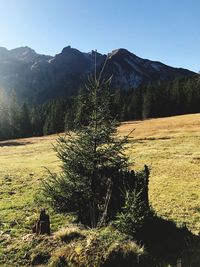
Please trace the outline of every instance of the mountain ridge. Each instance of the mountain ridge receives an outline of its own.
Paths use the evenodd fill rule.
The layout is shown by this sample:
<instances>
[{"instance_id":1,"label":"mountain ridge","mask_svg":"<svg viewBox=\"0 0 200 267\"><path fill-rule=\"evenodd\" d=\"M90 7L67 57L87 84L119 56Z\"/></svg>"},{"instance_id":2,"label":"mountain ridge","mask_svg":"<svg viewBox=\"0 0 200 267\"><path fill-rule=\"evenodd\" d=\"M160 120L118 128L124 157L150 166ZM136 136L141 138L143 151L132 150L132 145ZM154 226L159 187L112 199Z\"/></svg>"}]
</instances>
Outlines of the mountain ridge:
<instances>
[{"instance_id":1,"label":"mountain ridge","mask_svg":"<svg viewBox=\"0 0 200 267\"><path fill-rule=\"evenodd\" d=\"M25 46L9 50L0 46L0 87L5 89L9 93L14 90L20 99L27 99L32 102L43 102L47 99L51 98L75 95L78 90L85 79L89 74L94 73L95 61L97 70L101 69L107 57L105 72L107 76L113 75L112 88L120 88L124 90L135 89L141 85L146 84L172 80L178 78L195 75L196 73L186 69L171 67L161 62L141 58L126 49L122 48L116 49L106 55L97 52L93 50L88 53L82 52L77 49L70 46L64 47L61 52L53 56L38 54L31 48Z\"/></svg>"}]
</instances>

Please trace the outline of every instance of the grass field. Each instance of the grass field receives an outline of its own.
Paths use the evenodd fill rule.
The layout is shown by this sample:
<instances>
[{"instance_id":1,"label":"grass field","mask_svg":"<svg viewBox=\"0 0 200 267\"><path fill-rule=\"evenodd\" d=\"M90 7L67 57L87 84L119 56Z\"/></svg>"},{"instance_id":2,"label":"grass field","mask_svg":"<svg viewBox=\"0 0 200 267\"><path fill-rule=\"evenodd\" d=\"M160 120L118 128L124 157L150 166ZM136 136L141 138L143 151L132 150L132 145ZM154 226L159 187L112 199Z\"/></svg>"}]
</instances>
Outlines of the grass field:
<instances>
[{"instance_id":1,"label":"grass field","mask_svg":"<svg viewBox=\"0 0 200 267\"><path fill-rule=\"evenodd\" d=\"M134 162L133 169L141 169L145 163L151 167L150 186L150 202L155 211L162 217L174 220L178 224L186 223L190 230L197 234L200 230L200 114L194 114L174 117L124 123L119 128L119 135L127 135L132 129L136 130L131 134L132 138L127 148L127 152L130 156L130 160ZM47 175L46 166L53 172L58 172L60 163L51 145L56 143L56 135L46 137L32 138L0 142L0 230L6 232L15 238L21 233L28 233L37 213L37 204L34 200L34 196L41 182ZM64 216L52 213L52 227L56 230L69 219Z\"/></svg>"},{"instance_id":2,"label":"grass field","mask_svg":"<svg viewBox=\"0 0 200 267\"><path fill-rule=\"evenodd\" d=\"M135 162L135 169L140 169L145 163L151 167L150 188L150 200L152 206L158 214L165 218L172 219L178 224L186 223L187 227L196 234L200 231L200 114L188 115L142 121L128 123L124 123L119 130L120 134L127 134L132 128L136 128L132 135L133 139L129 146L128 150L131 160Z\"/></svg>"}]
</instances>

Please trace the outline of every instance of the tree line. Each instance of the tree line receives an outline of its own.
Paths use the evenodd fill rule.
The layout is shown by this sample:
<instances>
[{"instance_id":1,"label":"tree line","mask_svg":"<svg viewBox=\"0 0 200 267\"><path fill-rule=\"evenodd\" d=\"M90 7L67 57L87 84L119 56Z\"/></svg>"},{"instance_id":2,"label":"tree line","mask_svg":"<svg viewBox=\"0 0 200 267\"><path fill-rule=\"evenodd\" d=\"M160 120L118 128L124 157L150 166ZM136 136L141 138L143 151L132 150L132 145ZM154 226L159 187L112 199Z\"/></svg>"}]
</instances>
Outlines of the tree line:
<instances>
[{"instance_id":1,"label":"tree line","mask_svg":"<svg viewBox=\"0 0 200 267\"><path fill-rule=\"evenodd\" d=\"M72 130L82 125L86 125L90 122L87 121L89 109L87 104L88 90L83 86L76 97L49 100L43 104L30 106L27 102L20 104L15 93L8 98L4 93L0 97L0 140L25 137L38 136L62 132L66 130ZM200 77L190 77L181 79L166 83L162 83L154 85L148 85L132 90L126 91L119 89L113 91L110 97L110 108L112 116L119 121L137 120L160 117L200 112Z\"/></svg>"}]
</instances>

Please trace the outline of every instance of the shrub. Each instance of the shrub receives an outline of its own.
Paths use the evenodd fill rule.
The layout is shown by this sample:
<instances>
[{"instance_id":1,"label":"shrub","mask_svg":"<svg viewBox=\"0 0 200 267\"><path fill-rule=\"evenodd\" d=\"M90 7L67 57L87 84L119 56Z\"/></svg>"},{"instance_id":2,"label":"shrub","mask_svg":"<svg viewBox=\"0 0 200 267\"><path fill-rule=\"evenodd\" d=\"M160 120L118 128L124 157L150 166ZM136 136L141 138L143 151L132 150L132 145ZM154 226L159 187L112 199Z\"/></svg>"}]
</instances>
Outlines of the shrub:
<instances>
[{"instance_id":1,"label":"shrub","mask_svg":"<svg viewBox=\"0 0 200 267\"><path fill-rule=\"evenodd\" d=\"M142 228L149 213L149 208L141 197L141 192L136 192L136 190L131 191L129 190L125 192L125 204L121 212L117 214L114 224L120 231L124 233L132 236L134 235Z\"/></svg>"}]
</instances>

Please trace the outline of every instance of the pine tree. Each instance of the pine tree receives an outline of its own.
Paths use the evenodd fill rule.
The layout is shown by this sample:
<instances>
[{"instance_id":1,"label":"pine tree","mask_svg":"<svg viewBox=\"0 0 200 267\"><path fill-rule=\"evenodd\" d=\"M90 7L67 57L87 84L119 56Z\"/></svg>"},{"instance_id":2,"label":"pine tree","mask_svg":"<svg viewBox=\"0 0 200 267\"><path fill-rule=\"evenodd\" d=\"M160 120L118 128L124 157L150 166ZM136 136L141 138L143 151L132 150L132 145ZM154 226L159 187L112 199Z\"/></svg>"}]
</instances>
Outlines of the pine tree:
<instances>
[{"instance_id":1,"label":"pine tree","mask_svg":"<svg viewBox=\"0 0 200 267\"><path fill-rule=\"evenodd\" d=\"M32 132L32 127L31 122L30 111L28 106L25 102L22 106L19 119L20 129L20 136L23 137L27 137L31 136Z\"/></svg>"},{"instance_id":2,"label":"pine tree","mask_svg":"<svg viewBox=\"0 0 200 267\"><path fill-rule=\"evenodd\" d=\"M35 106L32 108L31 115L32 132L33 137L34 136L39 136L43 134L44 117L44 115L42 111L40 106Z\"/></svg>"},{"instance_id":3,"label":"pine tree","mask_svg":"<svg viewBox=\"0 0 200 267\"><path fill-rule=\"evenodd\" d=\"M117 139L116 132L117 123L111 117L109 108L110 104L110 97L109 86L110 80L102 81L98 78L90 79L86 87L88 92L87 102L88 112L85 119L88 121L88 125L80 125L73 134L69 132L63 137L59 137L56 149L58 156L62 161L62 167L63 171L61 175L57 175L51 174L49 179L44 182L44 193L51 205L59 211L70 212L76 212L80 221L93 227L103 224L110 216L109 203L112 193L112 188L117 180L119 172L128 168L128 164L127 157L123 154L124 148L123 146L127 139Z\"/></svg>"},{"instance_id":4,"label":"pine tree","mask_svg":"<svg viewBox=\"0 0 200 267\"><path fill-rule=\"evenodd\" d=\"M88 116L90 112L90 107L88 102L88 98L89 94L88 90L85 89L87 88L81 87L76 98L75 99L75 115L74 124L78 127L85 125L85 126L89 124L89 116Z\"/></svg>"},{"instance_id":5,"label":"pine tree","mask_svg":"<svg viewBox=\"0 0 200 267\"><path fill-rule=\"evenodd\" d=\"M64 111L63 104L61 100L55 100L51 102L50 102L47 108L47 114L43 129L44 136L45 135L56 133L59 133L64 131Z\"/></svg>"},{"instance_id":6,"label":"pine tree","mask_svg":"<svg viewBox=\"0 0 200 267\"><path fill-rule=\"evenodd\" d=\"M11 138L18 138L20 134L20 110L18 100L15 92L13 92L11 96L11 98L9 108L9 114L11 133Z\"/></svg>"},{"instance_id":7,"label":"pine tree","mask_svg":"<svg viewBox=\"0 0 200 267\"><path fill-rule=\"evenodd\" d=\"M145 222L146 218L148 218L149 212L145 203L142 199L141 201L140 193L135 190L133 191L126 191L125 198L125 204L121 212L117 214L116 219L113 224L122 232L128 235L133 235L137 233L143 226Z\"/></svg>"},{"instance_id":8,"label":"pine tree","mask_svg":"<svg viewBox=\"0 0 200 267\"><path fill-rule=\"evenodd\" d=\"M148 86L145 93L144 92L143 99L143 118L146 119L151 117L152 113L152 104L153 106L152 99L152 95L150 86Z\"/></svg>"},{"instance_id":9,"label":"pine tree","mask_svg":"<svg viewBox=\"0 0 200 267\"><path fill-rule=\"evenodd\" d=\"M46 135L52 134L55 133L54 122L55 120L53 112L50 112L46 118L43 129L43 134Z\"/></svg>"},{"instance_id":10,"label":"pine tree","mask_svg":"<svg viewBox=\"0 0 200 267\"><path fill-rule=\"evenodd\" d=\"M54 132L56 133L60 133L64 131L64 105L63 101L59 100L57 100L53 103L54 121Z\"/></svg>"},{"instance_id":11,"label":"pine tree","mask_svg":"<svg viewBox=\"0 0 200 267\"><path fill-rule=\"evenodd\" d=\"M11 131L9 123L9 118L8 105L8 101L6 93L3 89L0 89L0 140L9 139L11 136Z\"/></svg>"},{"instance_id":12,"label":"pine tree","mask_svg":"<svg viewBox=\"0 0 200 267\"><path fill-rule=\"evenodd\" d=\"M70 131L74 129L74 124L75 126L74 122L74 118L75 114L73 113L75 113L74 108L72 111L70 108L65 112L64 121L64 130L67 131L65 132Z\"/></svg>"}]
</instances>

